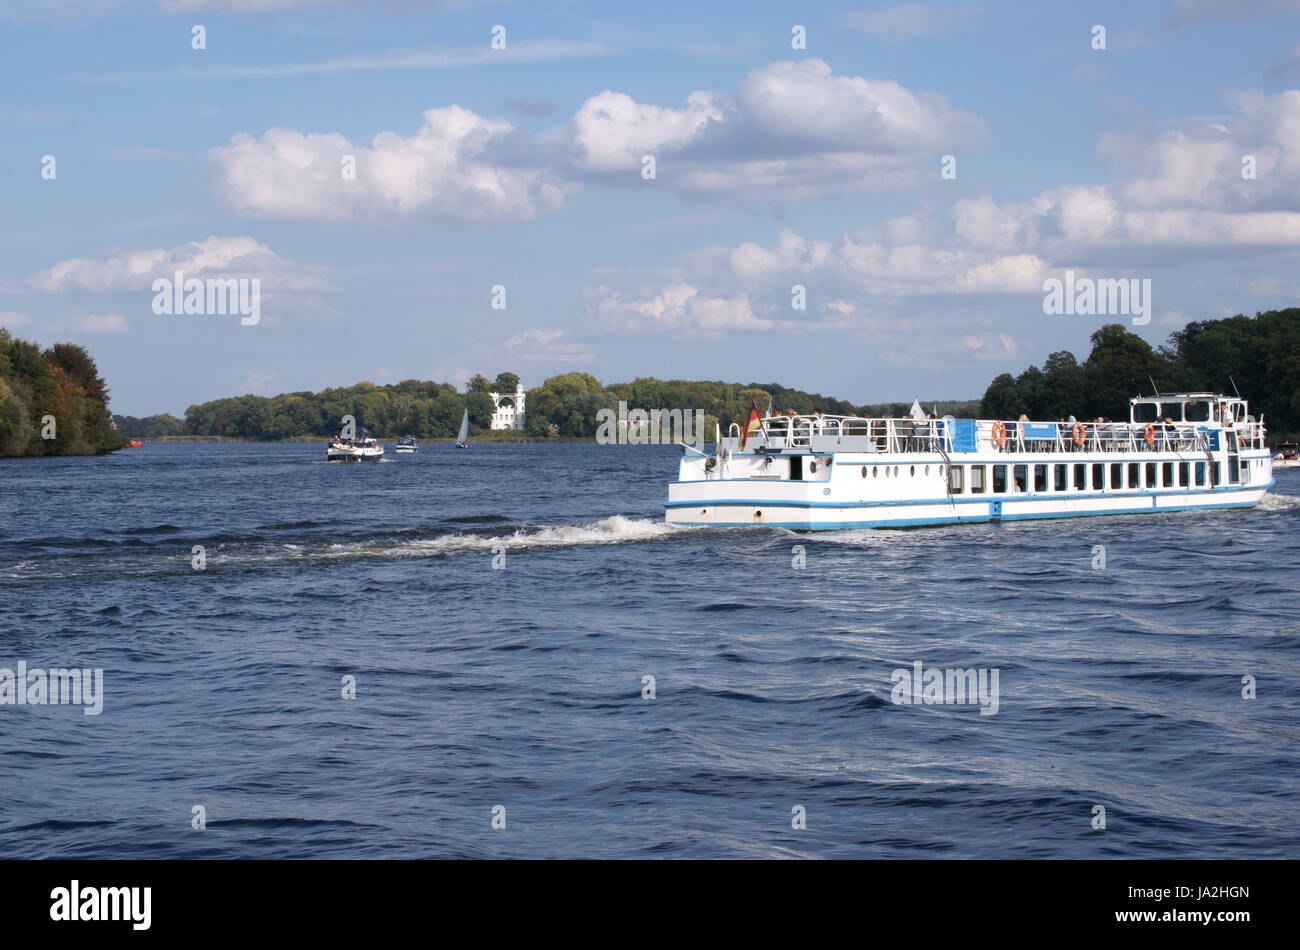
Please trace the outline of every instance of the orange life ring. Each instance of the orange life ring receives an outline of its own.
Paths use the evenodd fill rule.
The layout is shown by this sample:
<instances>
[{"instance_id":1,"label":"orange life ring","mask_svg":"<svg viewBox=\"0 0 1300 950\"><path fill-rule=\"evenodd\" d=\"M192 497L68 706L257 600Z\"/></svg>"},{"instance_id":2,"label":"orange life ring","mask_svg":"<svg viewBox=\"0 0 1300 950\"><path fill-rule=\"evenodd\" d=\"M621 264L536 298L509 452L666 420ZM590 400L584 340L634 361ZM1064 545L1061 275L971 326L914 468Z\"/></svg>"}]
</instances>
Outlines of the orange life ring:
<instances>
[{"instance_id":1,"label":"orange life ring","mask_svg":"<svg viewBox=\"0 0 1300 950\"><path fill-rule=\"evenodd\" d=\"M1145 426L1144 440L1148 447L1153 446L1155 442L1155 432L1153 424L1149 423Z\"/></svg>"},{"instance_id":2,"label":"orange life ring","mask_svg":"<svg viewBox=\"0 0 1300 950\"><path fill-rule=\"evenodd\" d=\"M1084 428L1081 422L1076 421L1073 426L1073 441L1075 445L1083 445L1085 440Z\"/></svg>"},{"instance_id":3,"label":"orange life ring","mask_svg":"<svg viewBox=\"0 0 1300 950\"><path fill-rule=\"evenodd\" d=\"M1004 443L1006 436L1005 424L999 420L993 423L992 438L995 444L1000 446Z\"/></svg>"}]
</instances>

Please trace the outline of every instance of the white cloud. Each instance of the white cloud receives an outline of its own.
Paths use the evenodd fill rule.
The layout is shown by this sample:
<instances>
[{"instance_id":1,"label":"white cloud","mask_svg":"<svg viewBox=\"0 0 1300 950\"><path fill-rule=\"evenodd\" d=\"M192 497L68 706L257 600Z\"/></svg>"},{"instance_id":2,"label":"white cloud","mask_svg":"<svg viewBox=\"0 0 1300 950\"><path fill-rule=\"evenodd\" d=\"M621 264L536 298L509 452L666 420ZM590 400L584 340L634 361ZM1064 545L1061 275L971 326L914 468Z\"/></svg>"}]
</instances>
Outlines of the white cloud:
<instances>
[{"instance_id":1,"label":"white cloud","mask_svg":"<svg viewBox=\"0 0 1300 950\"><path fill-rule=\"evenodd\" d=\"M624 293L601 286L589 288L584 292L583 322L593 333L634 334L674 333L686 336L719 336L723 331L770 329L774 324L755 316L745 293L729 297L705 294L690 284L676 283L656 293L644 290L638 293Z\"/></svg>"},{"instance_id":2,"label":"white cloud","mask_svg":"<svg viewBox=\"0 0 1300 950\"><path fill-rule=\"evenodd\" d=\"M616 52L609 47L595 42L541 38L511 42L507 50L494 50L486 42L470 46L388 50L375 53L304 62L239 64L217 63L142 71L67 75L59 78L67 81L83 83L114 83L166 79L259 79L383 70L422 70L529 63L608 56Z\"/></svg>"},{"instance_id":3,"label":"white cloud","mask_svg":"<svg viewBox=\"0 0 1300 950\"><path fill-rule=\"evenodd\" d=\"M116 313L93 314L64 318L56 322L51 329L55 332L76 332L88 334L119 334L128 332L128 324L124 317Z\"/></svg>"},{"instance_id":4,"label":"white cloud","mask_svg":"<svg viewBox=\"0 0 1300 950\"><path fill-rule=\"evenodd\" d=\"M12 330L29 322L29 318L24 314L12 311L8 311L0 310L0 326Z\"/></svg>"},{"instance_id":5,"label":"white cloud","mask_svg":"<svg viewBox=\"0 0 1300 950\"><path fill-rule=\"evenodd\" d=\"M368 147L354 145L341 134L307 134L277 127L256 138L243 132L209 151L216 195L239 214L247 217L322 220L413 215L417 214L445 220L481 223L527 220L541 207L556 208L571 189L537 165L507 164L513 158L508 140L515 127L505 120L489 120L457 105L425 112L423 126L408 138L392 132L379 133ZM356 179L343 178L344 157L354 157Z\"/></svg>"},{"instance_id":6,"label":"white cloud","mask_svg":"<svg viewBox=\"0 0 1300 950\"><path fill-rule=\"evenodd\" d=\"M116 251L97 257L69 259L48 268L19 283L13 290L45 294L59 294L77 292L116 292L149 291L155 278L173 278L174 271L182 271L186 278L233 277L257 277L262 280L264 292L322 291L332 289L323 269L286 260L250 237L213 237L200 241L186 243L167 250Z\"/></svg>"},{"instance_id":7,"label":"white cloud","mask_svg":"<svg viewBox=\"0 0 1300 950\"><path fill-rule=\"evenodd\" d=\"M771 287L795 280L824 281L838 288L842 283L875 295L894 296L925 294L982 294L1039 292L1048 266L1034 254L998 255L969 250L950 249L924 243L895 243L863 231L849 232L833 243L809 240L788 229L781 233L775 247L770 249L751 243L743 244L729 253L730 273L745 287ZM899 236L901 220L910 222L900 235L912 236L920 233L914 219L897 219L882 230Z\"/></svg>"},{"instance_id":8,"label":"white cloud","mask_svg":"<svg viewBox=\"0 0 1300 950\"><path fill-rule=\"evenodd\" d=\"M454 222L493 223L527 220L542 210L559 208L566 196L589 182L664 189L703 198L790 200L817 194L909 188L934 180L922 157L977 140L985 126L977 116L949 108L943 96L912 92L894 81L834 76L824 61L777 62L752 72L737 85L733 99L708 91L691 92L683 109L641 103L624 93L606 90L587 100L567 124L535 138L505 119L486 118L456 105L425 111L423 124L411 137L383 131L366 148L341 135L274 128L257 137L243 131L209 152L215 194L240 216L314 220L421 216ZM658 178L650 183L641 179L642 157L648 153L656 157ZM356 180L344 179L341 164L347 155L356 156Z\"/></svg>"},{"instance_id":9,"label":"white cloud","mask_svg":"<svg viewBox=\"0 0 1300 950\"><path fill-rule=\"evenodd\" d=\"M595 360L595 353L589 344L569 341L567 331L556 329L532 329L511 337L505 342L506 354L509 359L540 363L572 363L589 362Z\"/></svg>"},{"instance_id":10,"label":"white cloud","mask_svg":"<svg viewBox=\"0 0 1300 950\"><path fill-rule=\"evenodd\" d=\"M730 106L716 93L697 91L690 94L685 108L680 110L638 103L627 94L606 90L584 102L569 124L569 137L579 151L578 163L586 170L600 171L640 169L644 154L674 151L687 144L698 135L710 121L722 121Z\"/></svg>"},{"instance_id":11,"label":"white cloud","mask_svg":"<svg viewBox=\"0 0 1300 950\"><path fill-rule=\"evenodd\" d=\"M963 336L961 342L969 357L980 360L1002 361L1015 356L1019 353L1020 347L1016 340L1004 333L985 332Z\"/></svg>"},{"instance_id":12,"label":"white cloud","mask_svg":"<svg viewBox=\"0 0 1300 950\"><path fill-rule=\"evenodd\" d=\"M1134 178L1107 185L1065 185L1046 189L1029 201L998 205L987 197L961 199L952 208L955 232L969 247L1041 253L1057 257L1090 247L1300 247L1300 90L1288 90L1274 95L1252 90L1227 94L1240 113L1228 123L1201 121L1160 134L1153 142L1124 136L1103 136L1102 153L1137 157L1142 167ZM1242 178L1243 158L1253 157L1256 178Z\"/></svg>"},{"instance_id":13,"label":"white cloud","mask_svg":"<svg viewBox=\"0 0 1300 950\"><path fill-rule=\"evenodd\" d=\"M893 80L835 76L823 60L774 62L749 73L736 87L731 101L714 92L695 91L682 109L643 105L624 94L606 91L584 103L567 130L579 171L639 187L642 155L654 154L658 168L655 184L698 197L796 199L816 194L911 189L933 178L921 170L923 156L976 142L986 129L981 118L949 107L943 95L913 92Z\"/></svg>"}]
</instances>

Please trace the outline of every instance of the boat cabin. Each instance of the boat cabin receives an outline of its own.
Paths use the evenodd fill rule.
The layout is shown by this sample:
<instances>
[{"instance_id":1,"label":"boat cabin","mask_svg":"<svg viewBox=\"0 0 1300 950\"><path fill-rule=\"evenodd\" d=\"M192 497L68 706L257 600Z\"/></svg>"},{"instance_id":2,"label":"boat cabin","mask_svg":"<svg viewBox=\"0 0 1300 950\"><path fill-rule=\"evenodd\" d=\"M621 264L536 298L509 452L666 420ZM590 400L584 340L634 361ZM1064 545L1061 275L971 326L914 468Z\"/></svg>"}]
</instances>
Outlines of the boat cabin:
<instances>
[{"instance_id":1,"label":"boat cabin","mask_svg":"<svg viewBox=\"0 0 1300 950\"><path fill-rule=\"evenodd\" d=\"M1132 424L1161 423L1167 419L1174 423L1219 423L1230 425L1248 420L1247 402L1243 399L1207 393L1196 393L1138 397L1130 400Z\"/></svg>"}]
</instances>

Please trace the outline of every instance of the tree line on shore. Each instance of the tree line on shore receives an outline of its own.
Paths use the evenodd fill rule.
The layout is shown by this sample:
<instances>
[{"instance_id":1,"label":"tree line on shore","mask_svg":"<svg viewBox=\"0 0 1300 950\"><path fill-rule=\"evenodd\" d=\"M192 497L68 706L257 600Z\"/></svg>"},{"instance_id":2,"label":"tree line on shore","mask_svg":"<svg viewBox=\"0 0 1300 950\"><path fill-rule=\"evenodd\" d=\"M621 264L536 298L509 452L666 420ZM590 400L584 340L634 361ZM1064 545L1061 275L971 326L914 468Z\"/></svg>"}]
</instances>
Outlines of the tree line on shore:
<instances>
[{"instance_id":1,"label":"tree line on shore","mask_svg":"<svg viewBox=\"0 0 1300 950\"><path fill-rule=\"evenodd\" d=\"M1285 310L1190 323L1157 349L1119 324L1105 325L1092 334L1090 354L1082 361L1066 350L1050 354L1041 367L1030 366L1017 376L1005 372L993 380L980 400L924 401L925 410L962 417L1056 419L1069 417L1127 419L1129 397L1151 391L1152 381L1162 392L1199 391L1233 393L1233 383L1250 402L1254 416L1264 413L1271 433L1282 438L1300 431L1300 307ZM167 414L145 418L114 417L121 432L134 438L183 436L271 439L326 436L338 428L344 415L351 415L378 437L453 438L466 408L474 431L488 427L494 408L489 392L514 393L520 377L504 372L491 381L476 375L462 394L453 384L411 380L379 387L367 382L340 389L220 399L189 407L183 420ZM796 412L898 417L907 413L912 402L860 405L771 383L737 383L639 378L631 382L606 384L586 372L554 375L526 393L525 434L530 438L594 438L600 410L627 408L703 411L708 437L716 424L743 423L753 408Z\"/></svg>"},{"instance_id":2,"label":"tree line on shore","mask_svg":"<svg viewBox=\"0 0 1300 950\"><path fill-rule=\"evenodd\" d=\"M108 390L93 360L81 346L60 342L42 351L38 344L13 337L6 329L0 327L0 456L89 455L109 452L124 446L125 441L112 425L108 410Z\"/></svg>"},{"instance_id":3,"label":"tree line on shore","mask_svg":"<svg viewBox=\"0 0 1300 950\"><path fill-rule=\"evenodd\" d=\"M1104 325L1090 336L1091 351L1083 363L1067 350L1050 354L1041 367L1030 366L1017 376L1005 373L992 380L979 406L983 418L1016 419L1023 413L1034 419L1053 420L1070 417L1128 420L1128 398L1151 393L1153 383L1160 392L1206 392L1232 395L1237 391L1248 400L1252 416L1264 417L1271 439L1295 438L1300 429L1300 307L1189 323L1157 349L1119 324Z\"/></svg>"}]
</instances>

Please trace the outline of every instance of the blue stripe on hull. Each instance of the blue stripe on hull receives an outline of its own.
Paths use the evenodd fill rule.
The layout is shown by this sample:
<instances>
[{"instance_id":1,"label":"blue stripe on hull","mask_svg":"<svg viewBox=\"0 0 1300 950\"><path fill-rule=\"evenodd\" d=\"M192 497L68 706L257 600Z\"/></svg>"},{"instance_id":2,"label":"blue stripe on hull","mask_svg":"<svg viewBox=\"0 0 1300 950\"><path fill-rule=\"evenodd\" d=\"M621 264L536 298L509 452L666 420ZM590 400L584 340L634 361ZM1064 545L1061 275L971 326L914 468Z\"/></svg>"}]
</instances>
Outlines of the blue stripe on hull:
<instances>
[{"instance_id":1,"label":"blue stripe on hull","mask_svg":"<svg viewBox=\"0 0 1300 950\"><path fill-rule=\"evenodd\" d=\"M1274 479L1265 484L1230 487L1154 490L1146 489L1101 493L985 493L978 497L944 497L924 499L899 499L860 501L824 501L797 499L784 500L771 498L749 499L698 499L670 500L663 503L666 508L761 506L844 509L849 508L900 507L919 505L950 504L987 504L998 501L1091 500L1102 498L1127 498L1148 497L1154 501L1158 497L1194 494L1227 494L1248 491L1267 490L1273 487ZM1202 504L1186 507L1209 507ZM1172 507L1159 510L1176 510Z\"/></svg>"},{"instance_id":2,"label":"blue stripe on hull","mask_svg":"<svg viewBox=\"0 0 1300 950\"><path fill-rule=\"evenodd\" d=\"M696 527L773 527L791 530L833 530L844 529L934 526L954 524L987 523L992 521L1039 520L1110 515L1140 514L1254 507L1259 502L1226 502L1222 503L1164 507L1153 509L1108 509L1072 512L1015 513L1009 514L1004 511L998 520L987 516L963 516L959 515L908 519L834 522L783 522L766 520L753 522L717 522L683 521L673 523Z\"/></svg>"}]
</instances>

